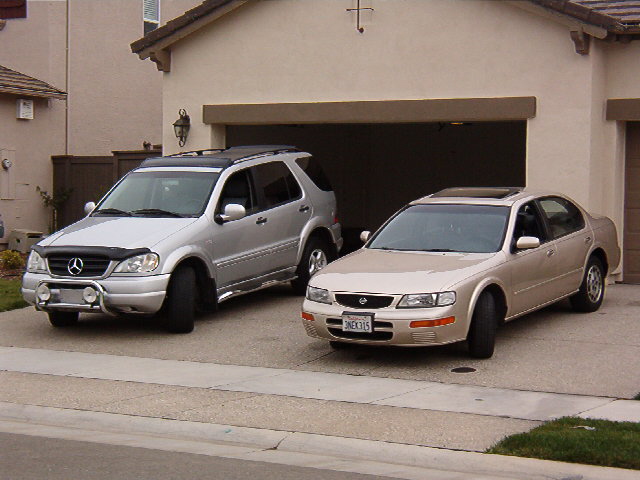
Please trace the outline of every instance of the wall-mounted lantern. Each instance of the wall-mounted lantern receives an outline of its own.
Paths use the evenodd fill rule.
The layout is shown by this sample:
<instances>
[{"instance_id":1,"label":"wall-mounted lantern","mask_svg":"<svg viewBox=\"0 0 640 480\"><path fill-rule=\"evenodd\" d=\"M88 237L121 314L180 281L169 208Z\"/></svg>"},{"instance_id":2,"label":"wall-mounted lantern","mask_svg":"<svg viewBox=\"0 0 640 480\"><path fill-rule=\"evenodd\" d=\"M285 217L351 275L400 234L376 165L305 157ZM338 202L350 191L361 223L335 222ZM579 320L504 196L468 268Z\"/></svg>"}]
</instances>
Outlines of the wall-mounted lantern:
<instances>
[{"instance_id":1,"label":"wall-mounted lantern","mask_svg":"<svg viewBox=\"0 0 640 480\"><path fill-rule=\"evenodd\" d=\"M190 118L185 109L180 109L179 112L180 118L173 123L174 130L175 134L179 141L179 145L180 147L184 146L188 137L189 132L190 128Z\"/></svg>"}]
</instances>

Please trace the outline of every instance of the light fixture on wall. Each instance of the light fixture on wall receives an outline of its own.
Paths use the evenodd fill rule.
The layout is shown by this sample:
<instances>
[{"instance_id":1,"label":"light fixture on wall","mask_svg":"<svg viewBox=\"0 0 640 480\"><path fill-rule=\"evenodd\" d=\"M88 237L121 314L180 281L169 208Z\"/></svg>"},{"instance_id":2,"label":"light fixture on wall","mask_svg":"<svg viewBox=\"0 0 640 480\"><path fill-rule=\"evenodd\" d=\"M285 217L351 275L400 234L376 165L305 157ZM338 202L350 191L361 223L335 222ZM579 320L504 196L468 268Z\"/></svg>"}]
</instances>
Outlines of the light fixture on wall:
<instances>
[{"instance_id":1,"label":"light fixture on wall","mask_svg":"<svg viewBox=\"0 0 640 480\"><path fill-rule=\"evenodd\" d=\"M179 112L180 118L173 123L174 132L179 141L179 145L180 147L184 146L188 137L189 132L190 128L190 118L185 109L180 109Z\"/></svg>"}]
</instances>

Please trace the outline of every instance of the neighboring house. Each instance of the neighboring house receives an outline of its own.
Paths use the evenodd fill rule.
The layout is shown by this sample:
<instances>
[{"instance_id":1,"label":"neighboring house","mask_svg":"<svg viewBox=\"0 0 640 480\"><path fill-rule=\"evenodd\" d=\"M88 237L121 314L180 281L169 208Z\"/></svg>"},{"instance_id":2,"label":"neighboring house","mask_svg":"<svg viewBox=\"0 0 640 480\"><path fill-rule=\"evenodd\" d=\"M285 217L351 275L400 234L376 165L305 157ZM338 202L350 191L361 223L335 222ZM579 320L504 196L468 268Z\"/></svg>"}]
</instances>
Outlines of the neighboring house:
<instances>
[{"instance_id":1,"label":"neighboring house","mask_svg":"<svg viewBox=\"0 0 640 480\"><path fill-rule=\"evenodd\" d=\"M152 59L163 72L163 143L167 154L179 150L172 127L179 109L185 109L191 117L191 130L184 150L248 143L293 143L323 158L338 196L340 218L347 229L373 228L405 202L448 186L523 185L565 192L590 209L614 218L624 245L624 280L640 282L640 181L636 173L640 164L640 57L640 3L631 1L545 0L520 1L468 0L208 0L131 44L134 54Z\"/></svg>"},{"instance_id":2,"label":"neighboring house","mask_svg":"<svg viewBox=\"0 0 640 480\"><path fill-rule=\"evenodd\" d=\"M0 71L0 155L13 163L9 169L0 169L0 212L5 224L5 237L0 238L0 249L6 246L9 233L14 229L27 229L48 232L50 215L36 190L37 185L52 194L52 155L111 155L112 150L141 150L144 142L161 144L161 76L151 64L137 61L130 53L128 43L159 26L162 18L171 18L194 4L196 0L83 0L5 0L0 2L0 64L4 67ZM32 120L15 118L18 99L33 100Z\"/></svg>"}]
</instances>

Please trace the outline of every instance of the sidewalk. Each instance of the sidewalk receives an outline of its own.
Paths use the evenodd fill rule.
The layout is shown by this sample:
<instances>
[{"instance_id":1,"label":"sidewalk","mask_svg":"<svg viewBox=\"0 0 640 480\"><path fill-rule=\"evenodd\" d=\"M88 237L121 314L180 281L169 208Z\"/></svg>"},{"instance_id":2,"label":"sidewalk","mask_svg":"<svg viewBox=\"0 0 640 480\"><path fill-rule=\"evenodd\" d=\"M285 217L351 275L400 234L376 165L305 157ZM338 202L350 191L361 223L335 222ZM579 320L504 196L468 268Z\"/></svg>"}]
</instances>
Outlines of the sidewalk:
<instances>
[{"instance_id":1,"label":"sidewalk","mask_svg":"<svg viewBox=\"0 0 640 480\"><path fill-rule=\"evenodd\" d=\"M11 433L154 449L300 466L415 480L491 480L630 480L639 478L637 471L514 457L465 452L411 445L291 432L140 417L46 407L28 406L0 402L0 431Z\"/></svg>"}]
</instances>

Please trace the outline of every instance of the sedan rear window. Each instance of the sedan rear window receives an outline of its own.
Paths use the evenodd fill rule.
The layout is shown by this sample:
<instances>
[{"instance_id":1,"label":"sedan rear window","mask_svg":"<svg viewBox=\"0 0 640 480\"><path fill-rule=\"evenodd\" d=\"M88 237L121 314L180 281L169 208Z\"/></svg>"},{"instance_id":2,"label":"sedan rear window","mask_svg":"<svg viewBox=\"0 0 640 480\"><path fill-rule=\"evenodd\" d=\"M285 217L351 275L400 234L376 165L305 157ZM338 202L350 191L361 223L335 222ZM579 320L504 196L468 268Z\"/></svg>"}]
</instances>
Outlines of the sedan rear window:
<instances>
[{"instance_id":1,"label":"sedan rear window","mask_svg":"<svg viewBox=\"0 0 640 480\"><path fill-rule=\"evenodd\" d=\"M415 205L407 208L391 219L377 234L367 248L410 251L485 253L497 252L502 246L510 208L501 206L467 205Z\"/></svg>"}]
</instances>

